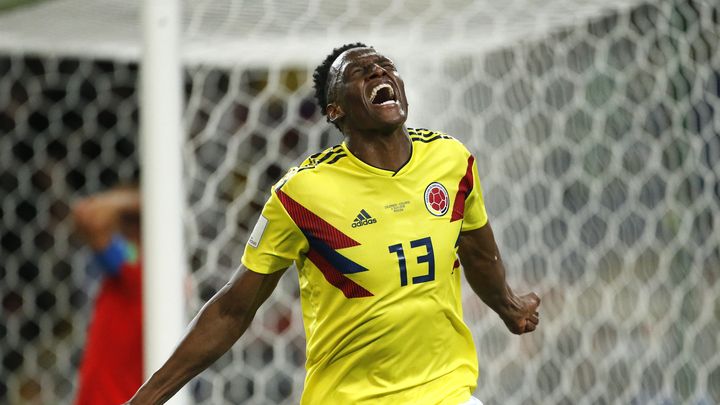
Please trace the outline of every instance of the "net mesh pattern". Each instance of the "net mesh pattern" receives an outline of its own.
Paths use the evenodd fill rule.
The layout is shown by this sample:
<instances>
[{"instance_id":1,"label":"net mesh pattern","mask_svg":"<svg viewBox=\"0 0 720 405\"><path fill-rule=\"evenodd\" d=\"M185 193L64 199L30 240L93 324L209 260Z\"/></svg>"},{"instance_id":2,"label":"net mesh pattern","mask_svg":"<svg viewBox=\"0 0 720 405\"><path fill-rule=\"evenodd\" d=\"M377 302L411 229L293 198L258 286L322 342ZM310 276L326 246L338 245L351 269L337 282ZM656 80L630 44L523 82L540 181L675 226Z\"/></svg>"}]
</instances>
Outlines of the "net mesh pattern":
<instances>
[{"instance_id":1,"label":"net mesh pattern","mask_svg":"<svg viewBox=\"0 0 720 405\"><path fill-rule=\"evenodd\" d=\"M614 2L601 11L585 2L551 2L511 2L503 10L497 3L427 2L428 8L415 10L409 1L369 2L377 17L365 21L352 3L311 1L287 7L271 2L211 2L195 2L184 17L187 44L207 44L185 53L185 117L186 240L192 287L187 310L193 314L230 278L272 183L306 156L341 141L341 136L324 120L312 96L312 69L336 43L313 36L323 18L335 18L329 32L370 43L394 59L405 79L410 103L410 126L439 129L463 140L477 158L488 210L513 286L537 291L543 299L541 328L531 335L517 338L466 287L464 294L465 318L473 331L481 375L475 395L486 403L558 404L649 403L720 403L720 117L716 113L720 107L720 6L710 1L671 0L650 3ZM32 36L11 46L0 39L0 256L0 312L0 403L65 403L71 401L97 279L87 272L88 252L73 233L68 210L74 200L138 175L138 71L132 31L92 48L88 45L53 50ZM261 310L245 336L224 356L189 385L196 403L298 403L304 376L304 341L296 273L291 269ZM10 23L43 7L78 5L80 0L64 0L0 13L0 37L16 28ZM261 55L257 43L282 52L279 39L307 32L308 44L286 40L303 51L286 60ZM413 47L381 38L387 24L399 19L415 29L408 38ZM519 20L532 28L489 28L489 45L479 45L477 24L495 27ZM446 53L431 42L422 49L423 36L449 27ZM115 23L133 25L137 14L116 5L105 13L123 15ZM74 15L90 26L105 18L91 12ZM253 63L241 64L237 49L246 50ZM249 45L222 42L224 38L243 37ZM353 37L356 28L370 32L369 39ZM102 50L123 46L114 59ZM56 31L69 30L59 17ZM237 21L258 21L254 29Z\"/></svg>"}]
</instances>

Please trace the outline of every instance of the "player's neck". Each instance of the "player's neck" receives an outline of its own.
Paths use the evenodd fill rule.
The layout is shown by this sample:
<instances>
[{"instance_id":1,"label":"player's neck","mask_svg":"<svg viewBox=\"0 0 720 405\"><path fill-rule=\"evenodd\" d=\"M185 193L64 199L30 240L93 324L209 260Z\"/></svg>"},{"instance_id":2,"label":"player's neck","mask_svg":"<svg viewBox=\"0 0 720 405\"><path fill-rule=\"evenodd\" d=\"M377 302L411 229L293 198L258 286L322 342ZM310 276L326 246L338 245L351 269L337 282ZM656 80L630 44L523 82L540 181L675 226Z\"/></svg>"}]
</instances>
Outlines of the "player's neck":
<instances>
[{"instance_id":1,"label":"player's neck","mask_svg":"<svg viewBox=\"0 0 720 405\"><path fill-rule=\"evenodd\" d=\"M347 136L346 141L347 146L351 153L368 165L379 168L392 171L398 171L410 158L412 149L411 142L404 126L403 126L389 134L378 135L374 134L355 133Z\"/></svg>"}]
</instances>

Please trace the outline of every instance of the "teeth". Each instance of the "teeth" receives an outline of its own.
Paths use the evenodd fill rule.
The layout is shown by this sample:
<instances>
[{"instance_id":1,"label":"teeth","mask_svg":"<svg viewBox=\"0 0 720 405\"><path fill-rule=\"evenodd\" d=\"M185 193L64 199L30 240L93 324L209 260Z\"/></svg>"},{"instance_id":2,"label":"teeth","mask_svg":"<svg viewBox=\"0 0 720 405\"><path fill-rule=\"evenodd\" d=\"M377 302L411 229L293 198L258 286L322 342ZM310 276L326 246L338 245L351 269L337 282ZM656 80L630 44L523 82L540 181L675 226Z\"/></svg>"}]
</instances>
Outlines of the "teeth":
<instances>
[{"instance_id":1,"label":"teeth","mask_svg":"<svg viewBox=\"0 0 720 405\"><path fill-rule=\"evenodd\" d=\"M397 102L393 100L389 100L379 104L380 105L387 105L397 103Z\"/></svg>"},{"instance_id":2,"label":"teeth","mask_svg":"<svg viewBox=\"0 0 720 405\"><path fill-rule=\"evenodd\" d=\"M373 88L370 97L370 101L374 100L379 90L383 89L384 88L388 88L390 93L390 97L394 97L394 92L392 88L389 84L381 84ZM383 103L384 104L388 102Z\"/></svg>"}]
</instances>

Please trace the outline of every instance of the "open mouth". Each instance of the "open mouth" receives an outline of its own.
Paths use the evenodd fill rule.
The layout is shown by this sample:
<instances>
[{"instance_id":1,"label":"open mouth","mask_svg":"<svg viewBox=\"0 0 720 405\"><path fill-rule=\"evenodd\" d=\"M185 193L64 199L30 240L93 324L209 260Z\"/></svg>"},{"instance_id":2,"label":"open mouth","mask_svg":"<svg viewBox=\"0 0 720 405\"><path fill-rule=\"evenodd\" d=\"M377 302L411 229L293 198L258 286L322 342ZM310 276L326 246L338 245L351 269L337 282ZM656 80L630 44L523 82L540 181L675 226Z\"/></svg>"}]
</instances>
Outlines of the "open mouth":
<instances>
[{"instance_id":1,"label":"open mouth","mask_svg":"<svg viewBox=\"0 0 720 405\"><path fill-rule=\"evenodd\" d=\"M397 100L393 88L388 84L380 84L373 88L369 98L372 104L379 105L389 105L397 102Z\"/></svg>"}]
</instances>

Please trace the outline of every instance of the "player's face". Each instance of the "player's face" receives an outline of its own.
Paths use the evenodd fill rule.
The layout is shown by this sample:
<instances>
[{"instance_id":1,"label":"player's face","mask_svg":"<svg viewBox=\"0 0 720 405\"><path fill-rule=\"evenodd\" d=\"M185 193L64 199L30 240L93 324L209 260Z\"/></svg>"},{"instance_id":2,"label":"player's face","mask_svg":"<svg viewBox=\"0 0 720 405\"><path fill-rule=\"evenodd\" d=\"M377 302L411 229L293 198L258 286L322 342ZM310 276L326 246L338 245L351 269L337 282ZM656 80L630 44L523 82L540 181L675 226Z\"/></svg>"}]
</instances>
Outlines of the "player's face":
<instances>
[{"instance_id":1,"label":"player's face","mask_svg":"<svg viewBox=\"0 0 720 405\"><path fill-rule=\"evenodd\" d=\"M404 84L391 60L370 48L355 48L342 53L333 65L334 79L332 83L337 86L335 102L339 107L339 114L343 121L343 126L358 130L375 130L386 131L395 129L403 124L407 117L407 109L408 105L405 93ZM328 114L332 119L334 114Z\"/></svg>"}]
</instances>

